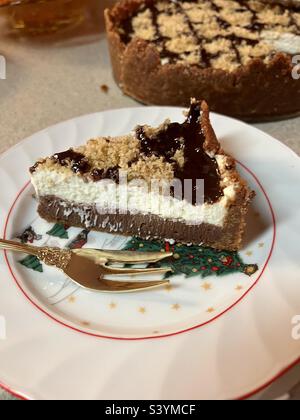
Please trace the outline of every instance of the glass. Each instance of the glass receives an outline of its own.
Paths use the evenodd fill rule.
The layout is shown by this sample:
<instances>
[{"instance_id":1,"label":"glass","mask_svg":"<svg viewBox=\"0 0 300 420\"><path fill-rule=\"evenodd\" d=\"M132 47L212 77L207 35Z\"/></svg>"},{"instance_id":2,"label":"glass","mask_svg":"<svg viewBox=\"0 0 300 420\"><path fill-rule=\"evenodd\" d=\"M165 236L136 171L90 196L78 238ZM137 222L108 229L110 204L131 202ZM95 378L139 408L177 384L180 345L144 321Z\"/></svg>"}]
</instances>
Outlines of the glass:
<instances>
[{"instance_id":1,"label":"glass","mask_svg":"<svg viewBox=\"0 0 300 420\"><path fill-rule=\"evenodd\" d=\"M8 16L13 29L31 34L52 33L67 28L76 26L83 22L86 13L85 0L0 0L0 5Z\"/></svg>"}]
</instances>

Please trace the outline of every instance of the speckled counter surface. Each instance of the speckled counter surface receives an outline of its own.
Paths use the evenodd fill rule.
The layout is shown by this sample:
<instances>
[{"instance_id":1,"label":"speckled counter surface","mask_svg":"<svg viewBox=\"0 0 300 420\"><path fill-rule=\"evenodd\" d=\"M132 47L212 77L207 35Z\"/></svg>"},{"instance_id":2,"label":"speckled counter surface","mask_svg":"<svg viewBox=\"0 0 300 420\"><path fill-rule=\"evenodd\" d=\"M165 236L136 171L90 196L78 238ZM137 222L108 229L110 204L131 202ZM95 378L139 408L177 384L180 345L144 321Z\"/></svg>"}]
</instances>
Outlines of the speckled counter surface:
<instances>
[{"instance_id":1,"label":"speckled counter surface","mask_svg":"<svg viewBox=\"0 0 300 420\"><path fill-rule=\"evenodd\" d=\"M136 102L123 95L114 83L111 73L109 57L103 27L103 22L98 25L103 11L99 10L93 16L93 20L76 34L32 40L18 38L7 33L4 19L0 17L0 54L7 59L7 80L0 80L0 152L2 152L31 134L55 123L84 114L109 109L133 106L137 106ZM300 118L274 123L255 124L257 127L274 136L293 149L296 153L300 154ZM295 385L300 376L300 367L297 367L262 396L268 398L278 397L286 392L291 386ZM104 84L108 85L109 91L106 95L99 87ZM294 398L300 399L300 389L295 389ZM0 392L0 399L10 399L8 395ZM101 0L102 7L108 4L111 0Z\"/></svg>"}]
</instances>

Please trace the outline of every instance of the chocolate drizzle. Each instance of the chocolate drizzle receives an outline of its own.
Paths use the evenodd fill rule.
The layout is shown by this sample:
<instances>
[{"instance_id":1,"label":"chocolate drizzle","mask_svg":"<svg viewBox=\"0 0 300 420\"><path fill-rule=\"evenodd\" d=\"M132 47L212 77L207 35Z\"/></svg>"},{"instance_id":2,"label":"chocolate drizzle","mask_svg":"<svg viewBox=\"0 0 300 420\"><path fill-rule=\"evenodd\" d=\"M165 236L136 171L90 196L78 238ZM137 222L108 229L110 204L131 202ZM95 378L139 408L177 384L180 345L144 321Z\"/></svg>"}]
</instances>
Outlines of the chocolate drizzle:
<instances>
[{"instance_id":1,"label":"chocolate drizzle","mask_svg":"<svg viewBox=\"0 0 300 420\"><path fill-rule=\"evenodd\" d=\"M91 173L92 180L95 182L97 182L103 179L104 175L104 171L105 172L103 169L99 169L95 168L97 169L93 169Z\"/></svg>"},{"instance_id":2,"label":"chocolate drizzle","mask_svg":"<svg viewBox=\"0 0 300 420\"><path fill-rule=\"evenodd\" d=\"M36 162L33 166L31 166L29 170L31 174L35 173L38 168L44 161L40 161Z\"/></svg>"},{"instance_id":3,"label":"chocolate drizzle","mask_svg":"<svg viewBox=\"0 0 300 420\"><path fill-rule=\"evenodd\" d=\"M66 166L70 167L73 172L77 174L84 174L90 171L91 167L90 166L87 158L83 155L79 153L74 151L72 148L64 152L58 153L52 156L50 159L58 163L62 166ZM33 174L38 168L41 164L45 163L45 159L41 161L38 161L35 165L30 168L30 173Z\"/></svg>"},{"instance_id":4,"label":"chocolate drizzle","mask_svg":"<svg viewBox=\"0 0 300 420\"><path fill-rule=\"evenodd\" d=\"M136 129L136 135L140 142L140 149L143 155L148 157L153 155L159 157L163 157L167 162L174 163L174 156L177 150L183 149L184 143L184 138L182 134L182 126L177 123L173 123L168 125L164 131L160 131L157 135L151 138L148 137L145 132L144 127L141 126Z\"/></svg>"},{"instance_id":5,"label":"chocolate drizzle","mask_svg":"<svg viewBox=\"0 0 300 420\"><path fill-rule=\"evenodd\" d=\"M223 51L215 53L209 53L205 47L205 42L212 42L221 39L225 39L231 42L231 49L235 55L235 59L238 64L242 64L242 58L238 47L242 44L251 46L253 47L259 43L261 39L253 39L237 35L234 33L221 34L211 38L207 39L199 33L195 25L196 22L192 22L188 15L187 11L182 6L183 0L171 0L166 3L166 7L163 13L168 15L179 14L183 15L185 21L189 29L188 33L183 29L183 34L192 36L199 47L199 61L198 65L204 68L211 67L214 60L220 57L223 53ZM155 31L155 36L151 43L155 44L160 54L161 59L166 59L170 63L175 63L183 57L185 53L181 54L172 52L167 49L166 44L170 39L162 35L158 22L158 18L161 12L156 6L156 0L145 0L145 4L140 7L133 15L124 20L119 24L121 40L126 44L130 42L134 36L134 31L132 23L132 19L141 13L150 10L151 14L151 24ZM270 29L276 28L276 24L271 24L265 25L260 21L258 12L252 7L247 0L240 0L238 9L235 12L251 12L251 23L245 26L236 25L237 28L242 28L254 33L259 33L267 27ZM215 18L221 30L225 30L230 29L231 25L226 19L221 16L222 7L217 5L213 0L205 0L216 14ZM296 28L297 34L300 34L300 27L292 13L300 12L291 8L290 19L290 24ZM185 3L189 2L197 4L199 0L184 0ZM284 13L284 7L277 5L276 7L282 8L282 13ZM264 7L273 7L266 5Z\"/></svg>"},{"instance_id":6,"label":"chocolate drizzle","mask_svg":"<svg viewBox=\"0 0 300 420\"><path fill-rule=\"evenodd\" d=\"M115 183L119 183L119 173L120 169L118 166L114 166L116 167L109 168L105 170L103 169L93 169L90 175L91 175L92 180L95 182L97 182L104 179L109 179L115 182Z\"/></svg>"},{"instance_id":7,"label":"chocolate drizzle","mask_svg":"<svg viewBox=\"0 0 300 420\"><path fill-rule=\"evenodd\" d=\"M86 157L82 154L74 151L75 150L70 149L69 150L53 155L52 159L59 163L62 166L70 166L70 167L74 173L84 174L90 171L91 168L89 163Z\"/></svg>"},{"instance_id":8,"label":"chocolate drizzle","mask_svg":"<svg viewBox=\"0 0 300 420\"><path fill-rule=\"evenodd\" d=\"M63 166L69 166L74 173L83 175L89 173L89 174L94 182L97 182L104 179L110 179L119 184L119 168L118 166L106 169L92 169L89 163L87 158L82 154L70 149L68 151L56 154L51 158L56 161Z\"/></svg>"},{"instance_id":9,"label":"chocolate drizzle","mask_svg":"<svg viewBox=\"0 0 300 420\"><path fill-rule=\"evenodd\" d=\"M163 156L166 161L174 165L175 173L175 177L181 181L184 187L184 180L192 180L193 184L193 192L192 203L194 206L197 202L197 180L204 180L204 200L208 203L214 203L224 194L220 185L220 176L218 166L216 160L208 156L203 147L205 141L205 137L201 125L201 111L199 101L192 104L187 119L183 124L173 123L167 125L165 129L160 131L155 135L151 137L147 136L143 127L138 127L135 134L141 143L141 152L146 156ZM175 151L184 149L184 166L180 167L174 160Z\"/></svg>"}]
</instances>

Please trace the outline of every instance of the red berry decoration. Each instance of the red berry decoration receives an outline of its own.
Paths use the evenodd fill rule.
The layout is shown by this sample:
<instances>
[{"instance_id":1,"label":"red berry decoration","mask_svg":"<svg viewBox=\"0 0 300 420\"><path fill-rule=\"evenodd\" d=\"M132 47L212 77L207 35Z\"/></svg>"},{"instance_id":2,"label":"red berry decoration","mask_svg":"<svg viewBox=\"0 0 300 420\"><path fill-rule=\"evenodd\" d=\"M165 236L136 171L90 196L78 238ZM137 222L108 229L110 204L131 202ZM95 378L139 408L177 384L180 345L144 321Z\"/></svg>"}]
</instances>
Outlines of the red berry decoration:
<instances>
[{"instance_id":1,"label":"red berry decoration","mask_svg":"<svg viewBox=\"0 0 300 420\"><path fill-rule=\"evenodd\" d=\"M222 258L221 260L224 266L230 266L233 262L233 258L229 256Z\"/></svg>"}]
</instances>

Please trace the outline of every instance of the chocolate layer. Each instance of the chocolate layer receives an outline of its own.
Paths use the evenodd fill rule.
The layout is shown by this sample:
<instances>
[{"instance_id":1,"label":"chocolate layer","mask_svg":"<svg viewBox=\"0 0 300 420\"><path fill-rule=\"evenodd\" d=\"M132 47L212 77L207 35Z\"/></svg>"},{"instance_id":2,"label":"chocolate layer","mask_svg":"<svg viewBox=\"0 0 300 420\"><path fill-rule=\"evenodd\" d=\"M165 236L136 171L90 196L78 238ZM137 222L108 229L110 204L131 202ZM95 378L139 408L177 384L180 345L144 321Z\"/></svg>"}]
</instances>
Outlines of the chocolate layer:
<instances>
[{"instance_id":1,"label":"chocolate layer","mask_svg":"<svg viewBox=\"0 0 300 420\"><path fill-rule=\"evenodd\" d=\"M72 203L65 201L53 196L40 197L39 206L38 211L41 217L49 222L57 222L77 227L129 236L137 236L143 239L173 239L179 242L189 244L187 243L201 244L219 249L236 250L240 248L245 225L244 219L247 208L252 196L248 191L241 190L240 196L234 205L229 208L227 220L223 228L205 223L197 225L188 225L180 221L167 220L155 215L137 214L101 214L97 209L95 205L89 205Z\"/></svg>"}]
</instances>

